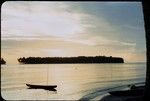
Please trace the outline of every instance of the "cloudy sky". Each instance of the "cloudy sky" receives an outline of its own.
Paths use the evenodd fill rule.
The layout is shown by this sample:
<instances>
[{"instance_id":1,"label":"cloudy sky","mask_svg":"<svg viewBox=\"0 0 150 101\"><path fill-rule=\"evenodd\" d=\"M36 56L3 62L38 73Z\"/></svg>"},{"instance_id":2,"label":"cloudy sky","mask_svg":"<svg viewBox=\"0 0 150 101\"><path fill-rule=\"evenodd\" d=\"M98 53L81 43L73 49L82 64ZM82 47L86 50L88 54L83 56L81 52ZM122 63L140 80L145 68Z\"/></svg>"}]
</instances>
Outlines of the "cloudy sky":
<instances>
[{"instance_id":1,"label":"cloudy sky","mask_svg":"<svg viewBox=\"0 0 150 101\"><path fill-rule=\"evenodd\" d=\"M143 17L142 6L140 2L57 2L23 1L8 1L3 3L1 10L1 56L9 63L17 63L17 57L39 56L43 57L48 56L90 56L103 55L108 56L123 57L125 60L125 62L142 62L146 61L146 51L145 34Z\"/></svg>"}]
</instances>

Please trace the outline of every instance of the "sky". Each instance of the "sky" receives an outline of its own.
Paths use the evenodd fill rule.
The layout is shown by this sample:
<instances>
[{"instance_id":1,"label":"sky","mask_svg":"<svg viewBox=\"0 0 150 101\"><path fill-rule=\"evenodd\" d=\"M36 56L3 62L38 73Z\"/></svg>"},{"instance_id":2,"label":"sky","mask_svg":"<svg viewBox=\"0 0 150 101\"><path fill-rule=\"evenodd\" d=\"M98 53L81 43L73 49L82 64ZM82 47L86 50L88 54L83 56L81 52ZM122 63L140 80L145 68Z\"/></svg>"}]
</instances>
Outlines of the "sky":
<instances>
[{"instance_id":1,"label":"sky","mask_svg":"<svg viewBox=\"0 0 150 101\"><path fill-rule=\"evenodd\" d=\"M41 1L7 1L2 4L1 10L1 57L5 59L8 64L12 64L17 63L17 58L21 57L38 56L42 57L67 56L67 57L74 56L99 56L97 55L120 57L124 58L125 62L146 62L146 48L145 35L143 15L141 2L80 2L54 2L50 1L45 2Z\"/></svg>"}]
</instances>

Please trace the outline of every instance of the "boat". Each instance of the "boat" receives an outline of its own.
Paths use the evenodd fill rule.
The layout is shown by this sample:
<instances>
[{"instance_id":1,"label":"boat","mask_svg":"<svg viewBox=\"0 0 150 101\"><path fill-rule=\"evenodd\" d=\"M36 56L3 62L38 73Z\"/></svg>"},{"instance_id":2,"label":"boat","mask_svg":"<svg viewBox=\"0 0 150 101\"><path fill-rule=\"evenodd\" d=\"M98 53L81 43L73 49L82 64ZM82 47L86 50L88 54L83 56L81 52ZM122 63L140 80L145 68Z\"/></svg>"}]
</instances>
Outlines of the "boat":
<instances>
[{"instance_id":1,"label":"boat","mask_svg":"<svg viewBox=\"0 0 150 101\"><path fill-rule=\"evenodd\" d=\"M140 88L136 89L125 90L113 91L109 92L109 94L116 96L140 96L144 94L144 88Z\"/></svg>"},{"instance_id":2,"label":"boat","mask_svg":"<svg viewBox=\"0 0 150 101\"><path fill-rule=\"evenodd\" d=\"M25 84L31 89L39 89L52 90L56 90L54 89L58 86L56 85L37 85L29 84Z\"/></svg>"},{"instance_id":3,"label":"boat","mask_svg":"<svg viewBox=\"0 0 150 101\"><path fill-rule=\"evenodd\" d=\"M27 89L41 89L53 91L57 91L55 88L58 86L56 85L48 85L48 67L47 69L47 85L42 85L38 84L40 85L35 84L31 84L27 83L26 86L30 87Z\"/></svg>"}]
</instances>

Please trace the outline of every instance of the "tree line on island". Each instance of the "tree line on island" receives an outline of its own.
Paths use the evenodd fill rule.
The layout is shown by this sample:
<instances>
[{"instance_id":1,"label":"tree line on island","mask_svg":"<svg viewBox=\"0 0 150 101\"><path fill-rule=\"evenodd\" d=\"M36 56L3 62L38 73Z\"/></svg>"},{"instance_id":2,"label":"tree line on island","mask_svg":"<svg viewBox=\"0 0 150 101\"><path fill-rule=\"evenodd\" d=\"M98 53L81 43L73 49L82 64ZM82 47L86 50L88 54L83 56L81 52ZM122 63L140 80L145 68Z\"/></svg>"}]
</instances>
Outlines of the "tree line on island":
<instances>
[{"instance_id":1,"label":"tree line on island","mask_svg":"<svg viewBox=\"0 0 150 101\"><path fill-rule=\"evenodd\" d=\"M101 56L80 56L76 57L30 57L24 58L26 57L18 58L18 62L24 64L57 64L72 63L124 63L124 59L120 57L115 57L109 56L111 57Z\"/></svg>"}]
</instances>

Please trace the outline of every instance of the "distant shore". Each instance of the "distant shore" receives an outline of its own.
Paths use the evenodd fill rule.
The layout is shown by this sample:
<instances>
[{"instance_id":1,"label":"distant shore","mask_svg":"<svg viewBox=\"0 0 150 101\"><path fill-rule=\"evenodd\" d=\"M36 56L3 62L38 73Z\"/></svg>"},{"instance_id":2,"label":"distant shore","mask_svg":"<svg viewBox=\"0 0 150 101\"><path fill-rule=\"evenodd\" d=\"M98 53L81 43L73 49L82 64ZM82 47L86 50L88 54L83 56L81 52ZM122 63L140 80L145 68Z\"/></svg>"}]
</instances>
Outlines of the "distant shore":
<instances>
[{"instance_id":1,"label":"distant shore","mask_svg":"<svg viewBox=\"0 0 150 101\"><path fill-rule=\"evenodd\" d=\"M2 57L1 60L1 64L6 64L6 62Z\"/></svg>"},{"instance_id":2,"label":"distant shore","mask_svg":"<svg viewBox=\"0 0 150 101\"><path fill-rule=\"evenodd\" d=\"M101 56L80 56L76 57L30 57L24 58L26 57L20 58L18 60L19 63L28 64L63 64L67 63L71 64L82 63L124 63L124 59L120 57L115 57L109 56L111 57Z\"/></svg>"}]
</instances>

